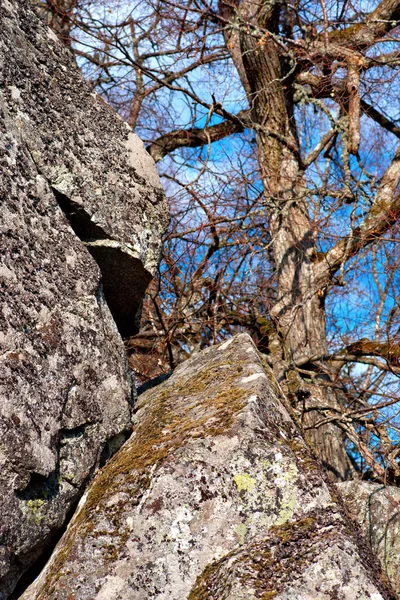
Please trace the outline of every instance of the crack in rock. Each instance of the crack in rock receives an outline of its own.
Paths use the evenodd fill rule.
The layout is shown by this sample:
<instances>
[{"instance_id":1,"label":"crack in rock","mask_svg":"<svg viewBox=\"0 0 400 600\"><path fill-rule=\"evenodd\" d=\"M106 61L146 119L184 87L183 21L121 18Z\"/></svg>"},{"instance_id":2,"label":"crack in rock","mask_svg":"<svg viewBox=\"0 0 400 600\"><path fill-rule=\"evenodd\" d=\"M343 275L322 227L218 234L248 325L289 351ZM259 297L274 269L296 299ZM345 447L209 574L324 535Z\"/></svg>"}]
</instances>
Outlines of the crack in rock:
<instances>
[{"instance_id":1,"label":"crack in rock","mask_svg":"<svg viewBox=\"0 0 400 600\"><path fill-rule=\"evenodd\" d=\"M151 274L145 269L133 250L127 245L110 238L98 224L94 223L84 208L53 187L53 191L58 204L66 217L75 233L86 247L97 263L101 271L104 295L121 337L129 337L136 334L139 329L141 303L147 287L152 278Z\"/></svg>"}]
</instances>

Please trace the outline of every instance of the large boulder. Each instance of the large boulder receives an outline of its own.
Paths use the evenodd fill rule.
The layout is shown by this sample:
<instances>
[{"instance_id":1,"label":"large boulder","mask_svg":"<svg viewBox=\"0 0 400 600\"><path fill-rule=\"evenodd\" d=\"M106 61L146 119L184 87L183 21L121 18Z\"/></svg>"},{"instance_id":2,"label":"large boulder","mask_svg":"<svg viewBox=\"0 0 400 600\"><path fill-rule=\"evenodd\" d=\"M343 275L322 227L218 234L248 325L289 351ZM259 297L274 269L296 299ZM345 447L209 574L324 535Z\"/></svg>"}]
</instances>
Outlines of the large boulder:
<instances>
[{"instance_id":1,"label":"large boulder","mask_svg":"<svg viewBox=\"0 0 400 600\"><path fill-rule=\"evenodd\" d=\"M349 481L337 485L347 508L352 518L358 522L363 533L377 556L393 587L400 596L400 488L360 481Z\"/></svg>"},{"instance_id":2,"label":"large boulder","mask_svg":"<svg viewBox=\"0 0 400 600\"><path fill-rule=\"evenodd\" d=\"M212 347L181 364L167 381L141 395L136 406L136 426L130 439L97 475L79 505L76 513L42 573L21 598L25 600L156 600L255 599L304 600L382 600L396 597L383 580L377 561L337 501L335 490L322 473L285 407L283 394L266 368L249 336L242 334L218 347Z\"/></svg>"},{"instance_id":3,"label":"large boulder","mask_svg":"<svg viewBox=\"0 0 400 600\"><path fill-rule=\"evenodd\" d=\"M124 442L132 424L132 384L121 337L135 332L141 299L157 265L162 233L167 225L167 207L153 163L139 139L84 82L69 51L32 13L26 0L0 0L0 115L1 207L0 298L0 599L7 598L23 571L33 563L63 523L68 512L74 507L101 460Z\"/></svg>"}]
</instances>

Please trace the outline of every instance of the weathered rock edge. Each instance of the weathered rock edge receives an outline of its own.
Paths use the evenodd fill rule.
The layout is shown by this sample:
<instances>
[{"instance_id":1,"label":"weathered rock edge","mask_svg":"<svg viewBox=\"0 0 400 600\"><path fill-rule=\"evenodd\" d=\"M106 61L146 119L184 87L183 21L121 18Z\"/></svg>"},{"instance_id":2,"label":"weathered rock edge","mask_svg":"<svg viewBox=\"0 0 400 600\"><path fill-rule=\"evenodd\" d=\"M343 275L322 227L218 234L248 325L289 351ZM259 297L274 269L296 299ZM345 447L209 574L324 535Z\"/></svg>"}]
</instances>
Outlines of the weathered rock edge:
<instances>
[{"instance_id":1,"label":"weathered rock edge","mask_svg":"<svg viewBox=\"0 0 400 600\"><path fill-rule=\"evenodd\" d=\"M383 569L397 594L400 595L400 488L360 481L348 481L337 485L349 514L359 524L363 534L381 563Z\"/></svg>"},{"instance_id":2,"label":"weathered rock edge","mask_svg":"<svg viewBox=\"0 0 400 600\"><path fill-rule=\"evenodd\" d=\"M250 337L242 334L223 344L200 353L179 366L168 381L140 396L136 408L137 425L131 438L96 477L82 500L74 517L44 571L23 596L22 600L65 600L75 597L81 600L211 599L220 600L290 599L303 598L319 600L394 599L375 558L337 501L334 488L325 478L283 405L284 398L266 370Z\"/></svg>"},{"instance_id":3,"label":"weathered rock edge","mask_svg":"<svg viewBox=\"0 0 400 600\"><path fill-rule=\"evenodd\" d=\"M30 10L28 0L0 0L0 199L1 205L0 304L0 599L7 598L21 576L63 524L69 510L73 509L98 465L105 445L111 453L123 443L132 425L132 388L123 345L113 319L123 335L136 329L135 316L147 284L157 265L162 233L167 225L167 207L153 163L140 141L83 80L70 53Z\"/></svg>"},{"instance_id":4,"label":"weathered rock edge","mask_svg":"<svg viewBox=\"0 0 400 600\"><path fill-rule=\"evenodd\" d=\"M59 41L51 30L41 25L29 7L29 0L1 0L4 29L2 33L2 82L3 118L12 118L38 171L50 186L72 226L96 260L102 272L105 296L122 335L128 336L135 332L134 318L146 287L158 264L161 238L168 222L168 209L153 160L144 149L143 143L103 100L84 81L69 50Z\"/></svg>"}]
</instances>

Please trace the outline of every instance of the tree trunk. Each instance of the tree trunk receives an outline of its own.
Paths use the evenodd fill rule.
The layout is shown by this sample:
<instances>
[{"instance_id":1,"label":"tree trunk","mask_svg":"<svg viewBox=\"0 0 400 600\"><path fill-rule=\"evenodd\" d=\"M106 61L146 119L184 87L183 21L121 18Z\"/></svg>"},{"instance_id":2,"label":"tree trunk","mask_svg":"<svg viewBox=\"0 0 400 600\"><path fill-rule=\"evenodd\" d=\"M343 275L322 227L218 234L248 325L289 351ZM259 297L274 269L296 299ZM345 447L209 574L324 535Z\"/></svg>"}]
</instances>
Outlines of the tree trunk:
<instances>
[{"instance_id":1,"label":"tree trunk","mask_svg":"<svg viewBox=\"0 0 400 600\"><path fill-rule=\"evenodd\" d=\"M256 132L260 167L264 189L266 213L272 240L272 246L277 275L277 301L270 311L281 339L285 363L291 365L301 362L305 363L312 357L326 355L328 351L326 333L324 298L326 290L318 287L316 267L315 229L307 210L307 193L301 169L299 147L293 113L293 99L290 95L290 65L286 64L270 34L260 35L265 27L272 33L278 29L278 7L270 3L260 8L260 4L252 0L245 0L240 6L234 26L239 29L240 54L231 46L232 55L246 90ZM310 431L309 439L335 480L346 480L353 470L344 446L343 434L338 426L331 423ZM318 373L318 365L306 365L313 370L313 383L302 382L303 399L308 396L304 416L304 427L312 427L328 416L337 415L338 399L333 389L329 387L330 379L328 372ZM323 411L308 410L316 407L324 407ZM241 58L238 64L238 54Z\"/></svg>"}]
</instances>

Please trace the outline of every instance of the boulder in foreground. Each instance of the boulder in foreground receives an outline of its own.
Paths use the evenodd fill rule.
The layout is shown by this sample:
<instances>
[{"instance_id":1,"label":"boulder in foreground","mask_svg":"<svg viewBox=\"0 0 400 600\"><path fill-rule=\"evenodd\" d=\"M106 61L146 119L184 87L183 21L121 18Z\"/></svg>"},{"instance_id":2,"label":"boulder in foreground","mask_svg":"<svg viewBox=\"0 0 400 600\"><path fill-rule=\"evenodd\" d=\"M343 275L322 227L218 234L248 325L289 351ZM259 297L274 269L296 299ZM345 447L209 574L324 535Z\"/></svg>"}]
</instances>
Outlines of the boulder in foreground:
<instances>
[{"instance_id":1,"label":"boulder in foreground","mask_svg":"<svg viewBox=\"0 0 400 600\"><path fill-rule=\"evenodd\" d=\"M242 334L219 346L206 350L179 366L168 381L140 396L136 408L137 425L131 438L96 477L82 500L74 517L43 572L22 597L26 600L123 600L198 600L313 599L317 600L394 599L395 595L382 581L380 568L368 547L336 501L334 488L327 482L283 405L284 398L266 370L250 337Z\"/></svg>"}]
</instances>

